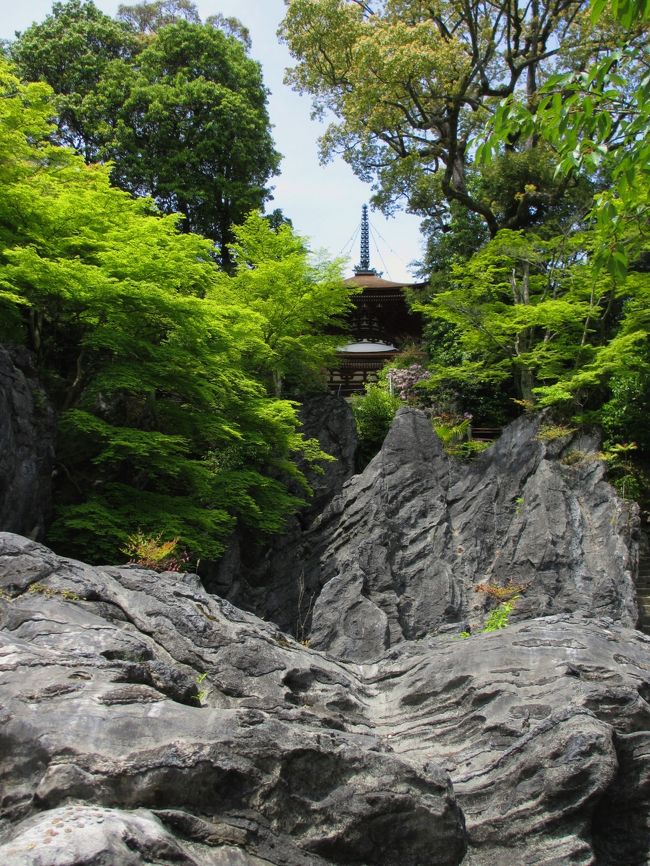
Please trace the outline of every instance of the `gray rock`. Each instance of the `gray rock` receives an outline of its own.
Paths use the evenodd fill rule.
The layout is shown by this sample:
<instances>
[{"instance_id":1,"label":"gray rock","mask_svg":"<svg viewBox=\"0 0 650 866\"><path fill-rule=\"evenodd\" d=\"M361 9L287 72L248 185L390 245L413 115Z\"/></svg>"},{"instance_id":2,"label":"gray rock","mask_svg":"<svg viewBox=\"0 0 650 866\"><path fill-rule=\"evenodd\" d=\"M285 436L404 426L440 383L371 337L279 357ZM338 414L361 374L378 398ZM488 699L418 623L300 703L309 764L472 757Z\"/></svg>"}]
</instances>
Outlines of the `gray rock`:
<instances>
[{"instance_id":1,"label":"gray rock","mask_svg":"<svg viewBox=\"0 0 650 866\"><path fill-rule=\"evenodd\" d=\"M564 614L541 618L461 641L443 637L403 643L374 665L378 703L374 723L389 736L396 753L418 763L434 759L448 771L466 820L469 850L464 866L513 863L534 866L576 863L604 866L645 864L650 853L650 838L647 831L650 790L649 638L606 619Z\"/></svg>"},{"instance_id":2,"label":"gray rock","mask_svg":"<svg viewBox=\"0 0 650 866\"><path fill-rule=\"evenodd\" d=\"M54 413L36 379L31 354L19 347L7 348L0 346L0 529L41 539L44 535L51 508L51 483L54 460L54 440L55 432Z\"/></svg>"},{"instance_id":3,"label":"gray rock","mask_svg":"<svg viewBox=\"0 0 650 866\"><path fill-rule=\"evenodd\" d=\"M510 585L519 597L512 617L514 621L563 612L583 611L595 616L606 615L632 627L637 620L633 575L636 559L634 537L638 519L636 507L619 499L604 477L604 466L597 456L597 441L581 434L544 441L538 438L540 419L521 418L508 427L501 438L476 461L466 463L446 456L425 415L417 410L401 409L382 448L363 473L354 477L300 540L298 555L303 575L293 574L315 590L310 645L351 661L370 661L400 641L418 639L447 628L448 624L466 620L477 631L496 602L489 591Z\"/></svg>"},{"instance_id":4,"label":"gray rock","mask_svg":"<svg viewBox=\"0 0 650 866\"><path fill-rule=\"evenodd\" d=\"M649 859L650 739L650 638L610 617L562 613L520 622L500 631L464 639L448 634L401 641L371 663L345 663L301 644L256 617L204 592L194 578L127 567L95 568L59 557L32 541L0 533L0 862L9 866L141 866L153 862L222 866L320 866L427 866L431 864L560 866L565 863L640 866Z\"/></svg>"},{"instance_id":5,"label":"gray rock","mask_svg":"<svg viewBox=\"0 0 650 866\"><path fill-rule=\"evenodd\" d=\"M52 840L32 860L43 865L158 862L255 864L384 863L388 866L459 863L465 851L465 828L446 773L433 762L421 768L397 756L373 730L363 711L363 686L354 672L305 648L269 625L202 591L181 576L127 568L97 569L57 557L34 542L0 533L0 585L4 587L0 610L0 673L3 693L0 714L0 775L3 793L0 814L0 863L21 863L38 836ZM67 805L72 809L68 820L58 825Z\"/></svg>"}]
</instances>

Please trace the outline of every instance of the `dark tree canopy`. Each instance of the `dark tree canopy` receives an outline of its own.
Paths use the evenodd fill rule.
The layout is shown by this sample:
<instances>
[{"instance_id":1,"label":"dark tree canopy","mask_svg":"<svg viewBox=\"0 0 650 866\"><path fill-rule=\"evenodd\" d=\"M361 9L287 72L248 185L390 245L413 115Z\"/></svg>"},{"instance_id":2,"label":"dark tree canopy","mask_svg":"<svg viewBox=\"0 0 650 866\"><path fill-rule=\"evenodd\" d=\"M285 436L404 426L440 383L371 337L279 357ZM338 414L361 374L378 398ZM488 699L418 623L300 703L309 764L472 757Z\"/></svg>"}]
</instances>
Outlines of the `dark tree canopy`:
<instances>
[{"instance_id":1,"label":"dark tree canopy","mask_svg":"<svg viewBox=\"0 0 650 866\"><path fill-rule=\"evenodd\" d=\"M129 60L138 51L138 43L130 28L104 14L91 2L84 0L69 0L53 4L52 13L41 23L35 24L19 35L10 47L10 57L17 65L22 77L29 81L46 81L56 93L57 123L56 138L59 143L74 147L88 161L96 159L99 153L94 129L90 130L84 120L84 101L90 97L97 86L108 63L114 60Z\"/></svg>"},{"instance_id":2,"label":"dark tree canopy","mask_svg":"<svg viewBox=\"0 0 650 866\"><path fill-rule=\"evenodd\" d=\"M89 120L102 131L101 156L114 162L113 179L123 188L139 195L151 195L164 212L180 212L186 217L184 228L214 239L221 248L222 261L227 265L231 224L242 221L250 210L260 207L269 196L265 184L276 171L280 159L273 146L266 107L266 94L259 64L249 58L241 42L212 27L183 21L162 28L132 63L111 63L95 93L96 116Z\"/></svg>"},{"instance_id":3,"label":"dark tree canopy","mask_svg":"<svg viewBox=\"0 0 650 866\"><path fill-rule=\"evenodd\" d=\"M90 2L71 0L55 5L51 16L23 33L11 47L11 55L26 80L44 80L55 90L58 110L58 141L74 146L88 161L113 161L112 179L122 188L138 195L150 195L164 213L182 213L184 230L202 233L216 243L223 265L229 266L230 226L271 197L266 184L277 171L280 158L273 145L260 66L247 55L247 32L238 21L217 17L202 25L191 1L171 0L121 8L121 22L104 15Z\"/></svg>"}]
</instances>

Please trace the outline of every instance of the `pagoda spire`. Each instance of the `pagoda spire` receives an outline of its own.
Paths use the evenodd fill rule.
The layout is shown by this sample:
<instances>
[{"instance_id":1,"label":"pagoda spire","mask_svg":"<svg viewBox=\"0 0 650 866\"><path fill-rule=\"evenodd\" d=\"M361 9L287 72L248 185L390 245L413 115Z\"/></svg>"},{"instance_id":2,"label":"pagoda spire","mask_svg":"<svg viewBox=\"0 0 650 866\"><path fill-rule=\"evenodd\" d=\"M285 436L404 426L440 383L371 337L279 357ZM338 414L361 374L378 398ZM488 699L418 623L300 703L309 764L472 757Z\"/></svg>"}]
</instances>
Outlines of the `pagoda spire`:
<instances>
[{"instance_id":1,"label":"pagoda spire","mask_svg":"<svg viewBox=\"0 0 650 866\"><path fill-rule=\"evenodd\" d=\"M360 263L355 268L355 274L373 274L376 272L370 266L370 238L368 212L368 207L366 203L362 207L362 212L360 238Z\"/></svg>"}]
</instances>

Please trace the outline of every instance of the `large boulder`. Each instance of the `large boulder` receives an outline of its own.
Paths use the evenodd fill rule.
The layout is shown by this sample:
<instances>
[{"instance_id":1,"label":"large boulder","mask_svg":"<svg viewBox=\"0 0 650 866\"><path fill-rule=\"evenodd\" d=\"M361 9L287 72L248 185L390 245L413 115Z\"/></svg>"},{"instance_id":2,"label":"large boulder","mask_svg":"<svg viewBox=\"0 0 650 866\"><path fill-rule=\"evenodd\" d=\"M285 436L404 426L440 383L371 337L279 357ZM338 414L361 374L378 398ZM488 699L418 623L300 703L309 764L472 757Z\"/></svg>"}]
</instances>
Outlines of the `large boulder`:
<instances>
[{"instance_id":1,"label":"large boulder","mask_svg":"<svg viewBox=\"0 0 650 866\"><path fill-rule=\"evenodd\" d=\"M19 347L8 348L0 346L0 530L15 532L37 539L44 536L50 513L55 431L54 414L45 394L36 379L32 356L26 350Z\"/></svg>"},{"instance_id":2,"label":"large boulder","mask_svg":"<svg viewBox=\"0 0 650 866\"><path fill-rule=\"evenodd\" d=\"M311 652L268 625L205 593L195 579L126 568L95 569L57 557L38 545L4 533L0 537L1 626L0 665L2 680L0 862L5 866L26 866L37 839L39 866L150 862L274 864L379 863L395 866L460 863L465 850L465 831L447 774L433 762L422 768L398 756L372 729L362 710L363 687L355 673Z\"/></svg>"},{"instance_id":3,"label":"large boulder","mask_svg":"<svg viewBox=\"0 0 650 866\"><path fill-rule=\"evenodd\" d=\"M639 866L647 862L650 775L650 639L611 617L558 613L464 640L448 634L401 641L369 663L346 663L298 643L271 625L204 591L195 576L153 573L133 567L94 568L56 555L30 540L0 533L0 862L5 866L96 866L101 863L141 866L154 862L202 866L351 866L431 866L441 864L560 866L565 863Z\"/></svg>"},{"instance_id":4,"label":"large boulder","mask_svg":"<svg viewBox=\"0 0 650 866\"><path fill-rule=\"evenodd\" d=\"M581 611L593 616L606 615L626 626L635 626L637 617L633 575L636 559L634 539L638 520L636 506L621 500L605 479L595 437L546 431L539 418L521 418L506 429L500 439L476 460L468 463L447 456L423 412L403 408L397 415L383 447L363 473L351 479L300 540L296 558L301 564L301 573L294 572L294 581L303 580L314 598L310 645L351 661L370 661L397 643L451 629L481 628L488 609L502 597L518 595L512 620Z\"/></svg>"},{"instance_id":5,"label":"large boulder","mask_svg":"<svg viewBox=\"0 0 650 866\"><path fill-rule=\"evenodd\" d=\"M621 626L610 618L560 614L515 624L507 629L462 640L442 637L400 644L377 663L373 680L378 700L374 724L388 735L396 753L419 764L429 760L442 764L451 777L456 797L465 814L469 850L463 866L592 864L642 866L650 855L649 815L650 811L650 638Z\"/></svg>"}]
</instances>

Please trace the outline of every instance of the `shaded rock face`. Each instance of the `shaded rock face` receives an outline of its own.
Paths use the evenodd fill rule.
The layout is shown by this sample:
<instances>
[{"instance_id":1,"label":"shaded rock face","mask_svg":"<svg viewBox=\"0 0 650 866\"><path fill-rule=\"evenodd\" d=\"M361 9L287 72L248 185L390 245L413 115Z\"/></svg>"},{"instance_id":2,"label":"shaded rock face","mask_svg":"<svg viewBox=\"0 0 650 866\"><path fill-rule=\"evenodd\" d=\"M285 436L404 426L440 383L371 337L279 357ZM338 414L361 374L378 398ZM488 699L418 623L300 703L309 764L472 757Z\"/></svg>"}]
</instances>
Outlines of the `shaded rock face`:
<instances>
[{"instance_id":1,"label":"shaded rock face","mask_svg":"<svg viewBox=\"0 0 650 866\"><path fill-rule=\"evenodd\" d=\"M51 483L54 460L54 441L55 431L54 414L43 391L37 383L30 353L19 347L9 349L0 347L0 526L3 530L15 532L37 539L43 538L51 506Z\"/></svg>"},{"instance_id":2,"label":"shaded rock face","mask_svg":"<svg viewBox=\"0 0 650 866\"><path fill-rule=\"evenodd\" d=\"M204 591L195 576L153 573L131 567L95 568L58 557L34 542L6 533L0 535L0 858L3 866L89 866L100 863L139 866L155 862L188 866L320 866L428 866L432 864L562 866L566 863L638 866L647 863L650 807L650 639L610 616L558 613L517 623L502 631L462 640L447 634L400 642L369 663L347 663L298 643L271 625Z\"/></svg>"},{"instance_id":3,"label":"shaded rock face","mask_svg":"<svg viewBox=\"0 0 650 866\"><path fill-rule=\"evenodd\" d=\"M355 422L350 407L344 399L331 394L320 394L306 400L299 408L303 434L308 438L318 439L321 448L335 459L322 465L322 474L302 466L313 492L308 505L289 521L284 534L261 540L259 535L242 529L236 531L223 558L202 576L208 590L260 616L269 619L288 632L306 638L307 610L314 595L308 594L303 571L301 541L305 528L312 524L334 497L339 494L345 482L353 475L357 442ZM296 490L297 495L303 495L304 491Z\"/></svg>"},{"instance_id":4,"label":"shaded rock face","mask_svg":"<svg viewBox=\"0 0 650 866\"><path fill-rule=\"evenodd\" d=\"M310 645L351 661L370 661L395 644L450 628L479 628L492 601L484 587L515 586L518 596L513 620L577 611L609 616L624 625L635 626L637 618L634 586L636 507L620 500L606 480L593 438L566 436L544 442L538 419L523 418L511 425L491 448L473 463L462 462L446 456L426 417L417 410L401 409L380 452L361 475L353 477L301 539L294 558L304 564L305 582L314 599Z\"/></svg>"}]
</instances>

